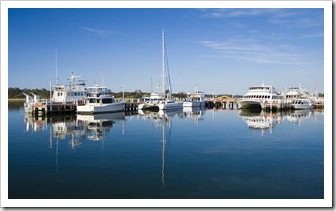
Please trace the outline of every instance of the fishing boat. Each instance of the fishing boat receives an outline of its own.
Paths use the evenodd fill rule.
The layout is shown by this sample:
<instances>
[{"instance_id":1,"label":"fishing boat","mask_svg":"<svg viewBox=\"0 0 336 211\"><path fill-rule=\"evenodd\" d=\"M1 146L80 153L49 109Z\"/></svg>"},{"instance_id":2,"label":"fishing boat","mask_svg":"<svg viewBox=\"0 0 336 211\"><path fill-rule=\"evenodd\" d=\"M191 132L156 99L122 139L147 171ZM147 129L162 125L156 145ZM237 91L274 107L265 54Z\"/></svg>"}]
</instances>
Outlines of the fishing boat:
<instances>
[{"instance_id":1,"label":"fishing boat","mask_svg":"<svg viewBox=\"0 0 336 211\"><path fill-rule=\"evenodd\" d=\"M196 92L190 95L188 99L188 100L183 102L183 107L205 107L206 100L205 95L205 93L204 92L196 91Z\"/></svg>"},{"instance_id":2,"label":"fishing boat","mask_svg":"<svg viewBox=\"0 0 336 211\"><path fill-rule=\"evenodd\" d=\"M22 93L26 96L26 100L24 106L25 112L30 113L33 111L33 105L48 105L53 104L51 105L60 104L74 104L79 105L83 104L86 98L87 92L85 80L79 80L80 76L75 75L72 71L70 78L68 76L69 84L67 85L63 85L59 84L58 80L56 81L56 85L50 88L50 99L41 99L39 95L32 93L33 97L25 93Z\"/></svg>"},{"instance_id":3,"label":"fishing boat","mask_svg":"<svg viewBox=\"0 0 336 211\"><path fill-rule=\"evenodd\" d=\"M124 111L125 109L125 101L121 101L117 102L114 97L114 96L111 95L111 90L105 87L101 87L98 85L94 86L96 87L88 87L87 90L87 96L86 100L85 105L78 105L77 108L77 113L104 113L111 112Z\"/></svg>"},{"instance_id":4,"label":"fishing boat","mask_svg":"<svg viewBox=\"0 0 336 211\"><path fill-rule=\"evenodd\" d=\"M281 93L276 91L276 89L272 86L267 86L262 83L261 86L255 86L249 87L248 92L244 95L242 99L238 101L239 105L241 109L254 109L252 108L262 109L266 103L271 103L275 106L280 103L284 101L284 95Z\"/></svg>"},{"instance_id":5,"label":"fishing boat","mask_svg":"<svg viewBox=\"0 0 336 211\"><path fill-rule=\"evenodd\" d=\"M58 85L53 86L53 91L51 101L54 103L71 103L78 102L81 104L86 98L86 93L87 93L85 81L83 80L79 80L78 78L82 76L77 76L72 72L70 77L67 79L70 81L69 85Z\"/></svg>"},{"instance_id":6,"label":"fishing boat","mask_svg":"<svg viewBox=\"0 0 336 211\"><path fill-rule=\"evenodd\" d=\"M163 100L161 100L158 104L159 109L162 110L178 109L182 109L183 107L183 102L179 102L173 99L171 95L172 93L172 89L171 85L170 76L167 60L167 55L165 41L165 35L163 30L162 33L162 89L163 87L162 94Z\"/></svg>"}]
</instances>

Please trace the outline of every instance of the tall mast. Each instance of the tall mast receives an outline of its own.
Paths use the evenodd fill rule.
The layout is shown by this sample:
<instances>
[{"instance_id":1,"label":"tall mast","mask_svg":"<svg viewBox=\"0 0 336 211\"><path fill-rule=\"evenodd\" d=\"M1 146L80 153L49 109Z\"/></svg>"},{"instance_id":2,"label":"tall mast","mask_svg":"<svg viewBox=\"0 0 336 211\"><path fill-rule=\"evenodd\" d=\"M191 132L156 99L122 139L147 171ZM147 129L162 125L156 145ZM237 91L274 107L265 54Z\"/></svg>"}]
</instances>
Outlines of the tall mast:
<instances>
[{"instance_id":1,"label":"tall mast","mask_svg":"<svg viewBox=\"0 0 336 211\"><path fill-rule=\"evenodd\" d=\"M60 84L58 82L58 75L57 62L58 64L57 59L57 50L56 48L56 53L55 58L56 56L55 60L56 58L56 85Z\"/></svg>"},{"instance_id":2,"label":"tall mast","mask_svg":"<svg viewBox=\"0 0 336 211\"><path fill-rule=\"evenodd\" d=\"M164 41L165 43L164 36L164 32L162 29L162 85L163 95L165 95L165 61L164 57L165 49L164 50L165 46Z\"/></svg>"},{"instance_id":3,"label":"tall mast","mask_svg":"<svg viewBox=\"0 0 336 211\"><path fill-rule=\"evenodd\" d=\"M317 98L316 85L316 80L314 80L314 96L316 100Z\"/></svg>"}]
</instances>

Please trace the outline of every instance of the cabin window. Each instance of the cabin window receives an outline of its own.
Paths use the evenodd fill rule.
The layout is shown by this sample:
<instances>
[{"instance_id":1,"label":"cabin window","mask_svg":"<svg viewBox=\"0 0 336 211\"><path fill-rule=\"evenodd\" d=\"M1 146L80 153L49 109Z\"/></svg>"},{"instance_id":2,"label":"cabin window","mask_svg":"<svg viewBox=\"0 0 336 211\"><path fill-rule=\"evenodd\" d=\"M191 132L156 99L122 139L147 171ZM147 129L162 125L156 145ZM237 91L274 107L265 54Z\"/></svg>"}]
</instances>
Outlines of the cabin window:
<instances>
[{"instance_id":1,"label":"cabin window","mask_svg":"<svg viewBox=\"0 0 336 211\"><path fill-rule=\"evenodd\" d=\"M102 99L102 103L105 104L112 103L112 98L105 98L107 99Z\"/></svg>"},{"instance_id":2,"label":"cabin window","mask_svg":"<svg viewBox=\"0 0 336 211\"><path fill-rule=\"evenodd\" d=\"M98 99L93 98L89 99L89 102L92 103L96 103L98 101L96 100Z\"/></svg>"}]
</instances>

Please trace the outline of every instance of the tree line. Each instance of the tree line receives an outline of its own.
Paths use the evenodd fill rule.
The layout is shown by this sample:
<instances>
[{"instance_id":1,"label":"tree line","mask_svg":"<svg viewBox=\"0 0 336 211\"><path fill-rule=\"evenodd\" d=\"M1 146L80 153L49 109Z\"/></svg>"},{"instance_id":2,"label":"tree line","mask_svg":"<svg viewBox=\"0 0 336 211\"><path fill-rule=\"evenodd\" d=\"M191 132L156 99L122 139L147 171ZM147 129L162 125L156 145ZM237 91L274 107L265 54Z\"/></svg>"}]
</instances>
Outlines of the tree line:
<instances>
[{"instance_id":1,"label":"tree line","mask_svg":"<svg viewBox=\"0 0 336 211\"><path fill-rule=\"evenodd\" d=\"M21 89L16 87L12 88L8 88L8 99L18 99L25 98L25 95L22 93L25 93L32 96L31 92L37 95L41 96L41 98L49 98L50 94L50 91L43 88L44 89L30 89L24 88L26 89Z\"/></svg>"},{"instance_id":2,"label":"tree line","mask_svg":"<svg viewBox=\"0 0 336 211\"><path fill-rule=\"evenodd\" d=\"M16 87L12 88L10 88L12 87L8 88L8 99L24 99L25 97L24 93L28 94L28 95L32 96L32 92L33 93L42 97L40 98L48 99L50 96L50 91L44 88L42 89L30 89L24 88L26 89L21 89ZM149 96L151 94L149 93L143 92L140 90L136 90L133 92L124 92L124 97L125 98L134 98L138 99L143 97L145 95ZM173 97L182 98L186 98L187 94L183 92L181 92L176 94L172 94ZM115 98L121 98L123 97L123 93L121 92L111 92L112 96L113 94ZM324 97L324 93L318 93L318 97ZM214 96L210 95L206 95L207 98L211 98ZM238 95L240 96L234 96L237 97L239 98L243 96ZM223 95L230 96L232 95L226 94ZM215 96L222 96L222 94L218 95Z\"/></svg>"},{"instance_id":3,"label":"tree line","mask_svg":"<svg viewBox=\"0 0 336 211\"><path fill-rule=\"evenodd\" d=\"M8 89L8 99L25 99L25 95L22 93L25 93L31 96L32 96L32 92L33 93L42 97L40 98L46 99L50 98L50 90L44 89L46 88L40 89L30 89L24 88L26 89L21 89L17 87L11 87L9 88ZM136 90L133 92L124 92L124 97L127 98L142 98L142 96L148 94L149 96L149 93L144 93L140 91L142 90ZM121 98L123 97L123 93L121 92L111 92L112 95L116 98Z\"/></svg>"}]
</instances>

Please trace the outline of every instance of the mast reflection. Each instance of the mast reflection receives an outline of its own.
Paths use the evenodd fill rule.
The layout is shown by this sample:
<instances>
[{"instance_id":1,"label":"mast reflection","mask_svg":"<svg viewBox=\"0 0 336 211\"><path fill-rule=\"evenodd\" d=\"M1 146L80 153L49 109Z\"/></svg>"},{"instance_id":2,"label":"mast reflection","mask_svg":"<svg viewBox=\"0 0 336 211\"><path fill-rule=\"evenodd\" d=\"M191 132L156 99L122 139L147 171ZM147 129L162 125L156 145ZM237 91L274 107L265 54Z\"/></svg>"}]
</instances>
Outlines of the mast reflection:
<instances>
[{"instance_id":1,"label":"mast reflection","mask_svg":"<svg viewBox=\"0 0 336 211\"><path fill-rule=\"evenodd\" d=\"M161 180L164 189L166 185L165 180L165 175L166 165L168 154L168 150L165 148L169 145L171 137L172 125L172 120L174 116L183 117L183 112L182 108L177 110L171 110L165 111L161 110L157 112L151 111L145 111L139 110L139 115L144 118L149 120L153 123L155 127L161 129L162 133L161 139L160 141L162 144L162 157ZM150 131L152 132L152 128Z\"/></svg>"}]
</instances>

